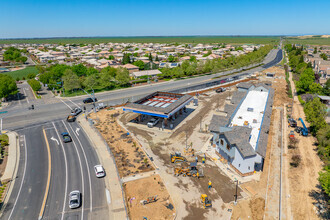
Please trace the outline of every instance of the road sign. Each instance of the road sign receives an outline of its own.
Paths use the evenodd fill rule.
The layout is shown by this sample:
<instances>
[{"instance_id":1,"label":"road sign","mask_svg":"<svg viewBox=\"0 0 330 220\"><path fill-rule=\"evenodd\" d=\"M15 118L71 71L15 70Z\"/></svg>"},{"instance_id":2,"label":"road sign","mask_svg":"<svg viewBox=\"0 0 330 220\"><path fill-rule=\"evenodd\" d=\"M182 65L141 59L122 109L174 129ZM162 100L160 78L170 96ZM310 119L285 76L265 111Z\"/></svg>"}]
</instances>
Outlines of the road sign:
<instances>
[{"instance_id":1,"label":"road sign","mask_svg":"<svg viewBox=\"0 0 330 220\"><path fill-rule=\"evenodd\" d=\"M1 112L0 113L1 114L8 113L8 111L3 111Z\"/></svg>"}]
</instances>

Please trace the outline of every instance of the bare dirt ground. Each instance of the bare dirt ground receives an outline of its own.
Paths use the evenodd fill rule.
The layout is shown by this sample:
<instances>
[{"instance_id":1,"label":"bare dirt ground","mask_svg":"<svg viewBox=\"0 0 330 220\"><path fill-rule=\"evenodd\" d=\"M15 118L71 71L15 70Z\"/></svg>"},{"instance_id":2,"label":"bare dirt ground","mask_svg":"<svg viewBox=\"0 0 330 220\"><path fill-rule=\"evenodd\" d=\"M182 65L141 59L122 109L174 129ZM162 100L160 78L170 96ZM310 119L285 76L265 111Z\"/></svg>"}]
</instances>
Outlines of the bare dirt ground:
<instances>
[{"instance_id":1,"label":"bare dirt ground","mask_svg":"<svg viewBox=\"0 0 330 220\"><path fill-rule=\"evenodd\" d=\"M165 186L159 176L160 175L155 175L149 177L129 182L124 183L124 188L126 196L126 202L128 207L130 219L135 220L141 220L144 216L148 219L154 219L165 220L173 219L175 215L175 209L172 201L167 191ZM157 201L149 204L143 205L139 202L142 200L145 200L149 197L157 195Z\"/></svg>"},{"instance_id":2,"label":"bare dirt ground","mask_svg":"<svg viewBox=\"0 0 330 220\"><path fill-rule=\"evenodd\" d=\"M292 155L297 154L301 155L301 162L297 168L290 167L288 171L289 175L290 195L290 199L293 219L318 219L317 210L315 204L322 200L321 192L318 180L318 173L322 168L322 163L317 153L317 148L315 144L316 140L313 136L309 135L308 137L300 136L295 133L295 135L299 141L296 149L288 149L288 159L291 159ZM310 125L305 121L305 115L302 107L298 100L297 96L294 96L293 113L293 118L297 120L300 116L304 121L307 127ZM291 84L293 87L293 91L296 91L293 83L291 80ZM302 126L300 122L298 122L298 126ZM289 137L287 132L286 137ZM289 131L292 129L287 129L289 133Z\"/></svg>"},{"instance_id":3,"label":"bare dirt ground","mask_svg":"<svg viewBox=\"0 0 330 220\"><path fill-rule=\"evenodd\" d=\"M128 121L134 116L130 113L122 115L119 120L124 124L127 129L137 137L149 156L152 156L159 173L165 184L172 198L177 211L177 219L229 219L231 214L228 210L230 202L234 201L235 187L235 183L221 171L221 169L215 165L211 158L207 158L206 164L202 164L200 150L210 137L210 133L206 132L212 116L215 110L224 105L226 98L232 94L232 90L224 93L216 94L214 91L198 96L199 101L199 105L179 126L174 132L162 131L156 128L152 132L147 126L144 130L143 126L136 126ZM202 167L205 175L205 177L199 179L192 177L174 176L174 169L175 165L170 162L170 153L178 151L184 154L186 136L187 134L187 144L192 145L199 159L198 167ZM204 209L201 204L200 197L203 193L207 194L212 202L213 208L209 209ZM208 189L208 181L212 180L212 189ZM195 157L187 156L188 161L194 161ZM238 188L238 193L239 199L242 198L240 188ZM200 132L200 127L202 127L203 132Z\"/></svg>"},{"instance_id":4,"label":"bare dirt ground","mask_svg":"<svg viewBox=\"0 0 330 220\"><path fill-rule=\"evenodd\" d=\"M120 177L125 177L134 174L150 171L154 169L149 159L141 148L139 143L134 140L133 139L121 126L119 126L115 119L121 112L121 110L103 110L97 113L97 119L94 113L89 116L97 122L96 127L100 132L109 145L114 156Z\"/></svg>"}]
</instances>

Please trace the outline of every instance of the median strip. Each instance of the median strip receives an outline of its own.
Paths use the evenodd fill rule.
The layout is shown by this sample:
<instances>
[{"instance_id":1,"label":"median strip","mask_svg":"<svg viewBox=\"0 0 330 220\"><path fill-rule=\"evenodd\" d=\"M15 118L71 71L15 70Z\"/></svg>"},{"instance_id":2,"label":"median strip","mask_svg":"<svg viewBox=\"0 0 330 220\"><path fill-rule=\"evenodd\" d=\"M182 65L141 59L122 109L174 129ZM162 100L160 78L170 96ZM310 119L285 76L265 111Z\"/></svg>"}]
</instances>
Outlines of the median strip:
<instances>
[{"instance_id":1,"label":"median strip","mask_svg":"<svg viewBox=\"0 0 330 220\"><path fill-rule=\"evenodd\" d=\"M38 220L42 219L44 213L45 205L47 200L49 189L50 184L51 170L51 158L50 149L46 133L44 129L43 128L43 132L47 147L48 155L48 175L46 188L42 205L39 215Z\"/></svg>"}]
</instances>

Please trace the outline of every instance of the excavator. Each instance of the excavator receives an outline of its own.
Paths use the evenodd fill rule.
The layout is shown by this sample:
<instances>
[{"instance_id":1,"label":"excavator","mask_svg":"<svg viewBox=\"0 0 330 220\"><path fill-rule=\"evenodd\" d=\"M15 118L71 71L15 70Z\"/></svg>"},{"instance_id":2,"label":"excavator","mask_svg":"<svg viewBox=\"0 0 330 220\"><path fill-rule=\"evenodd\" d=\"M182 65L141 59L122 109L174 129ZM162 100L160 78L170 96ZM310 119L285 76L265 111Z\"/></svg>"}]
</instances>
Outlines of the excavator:
<instances>
[{"instance_id":1,"label":"excavator","mask_svg":"<svg viewBox=\"0 0 330 220\"><path fill-rule=\"evenodd\" d=\"M207 195L205 194L201 194L201 203L203 204L203 208L205 209L207 208L211 208L212 206L212 202L209 200Z\"/></svg>"},{"instance_id":2,"label":"excavator","mask_svg":"<svg viewBox=\"0 0 330 220\"><path fill-rule=\"evenodd\" d=\"M204 173L202 168L197 169L197 163L195 162L191 163L190 162L190 166L186 168L178 167L175 168L174 173L175 176L183 175L184 177L186 176L199 177L197 178L204 177Z\"/></svg>"},{"instance_id":3,"label":"excavator","mask_svg":"<svg viewBox=\"0 0 330 220\"><path fill-rule=\"evenodd\" d=\"M183 162L187 161L185 157L180 154L182 153L178 152L173 153L175 154L170 154L171 163L176 163Z\"/></svg>"}]
</instances>

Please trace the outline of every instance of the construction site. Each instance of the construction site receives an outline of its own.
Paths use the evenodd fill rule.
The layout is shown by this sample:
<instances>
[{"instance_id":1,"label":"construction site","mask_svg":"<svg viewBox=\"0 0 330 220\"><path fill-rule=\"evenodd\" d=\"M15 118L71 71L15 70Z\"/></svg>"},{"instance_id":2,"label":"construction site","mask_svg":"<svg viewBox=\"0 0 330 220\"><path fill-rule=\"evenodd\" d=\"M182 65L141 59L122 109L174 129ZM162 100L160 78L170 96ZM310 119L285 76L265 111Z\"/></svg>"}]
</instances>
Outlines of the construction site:
<instances>
[{"instance_id":1,"label":"construction site","mask_svg":"<svg viewBox=\"0 0 330 220\"><path fill-rule=\"evenodd\" d=\"M224 85L225 91L218 93L215 88L183 95L178 94L157 92L125 106L102 110L95 114L90 115L114 155L119 174L122 180L126 204L131 219L278 219L279 213L283 216L300 216L300 210L292 208L299 200L292 200L290 195L297 190L295 184L290 184L294 175L299 176L298 171L305 165L290 169L291 156L296 153L286 147L289 142L291 129L287 129L287 111L293 103L288 97L283 67L273 67L252 78ZM292 116L299 125L294 133L295 137L303 138L304 126L298 118L303 117L293 110ZM279 203L280 199L283 207L280 212ZM268 72L272 72L271 76L267 75ZM305 141L299 141L300 145Z\"/></svg>"}]
</instances>

